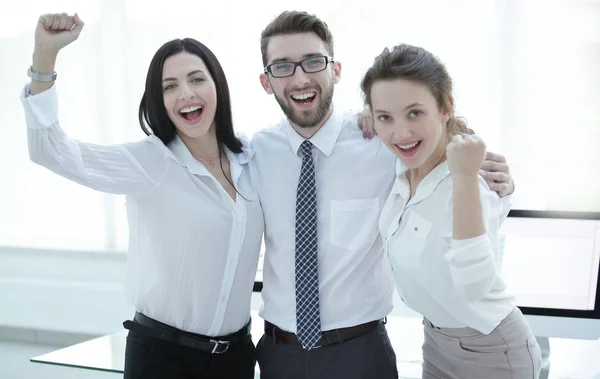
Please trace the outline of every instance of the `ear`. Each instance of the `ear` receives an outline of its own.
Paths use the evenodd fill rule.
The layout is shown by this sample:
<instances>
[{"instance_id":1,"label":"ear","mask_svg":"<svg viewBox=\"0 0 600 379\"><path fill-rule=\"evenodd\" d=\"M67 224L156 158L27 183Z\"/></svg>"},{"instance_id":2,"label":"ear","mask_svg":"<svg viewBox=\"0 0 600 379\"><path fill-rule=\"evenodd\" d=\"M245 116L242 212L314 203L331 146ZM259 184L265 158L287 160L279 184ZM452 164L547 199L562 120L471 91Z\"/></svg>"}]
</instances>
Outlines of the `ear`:
<instances>
[{"instance_id":1,"label":"ear","mask_svg":"<svg viewBox=\"0 0 600 379\"><path fill-rule=\"evenodd\" d=\"M333 70L333 74L334 82L335 83L337 84L341 78L341 73L342 67L341 62L337 61L333 62L335 63L332 63Z\"/></svg>"},{"instance_id":2,"label":"ear","mask_svg":"<svg viewBox=\"0 0 600 379\"><path fill-rule=\"evenodd\" d=\"M452 97L451 96L448 100L450 107L450 109L446 108L444 110L442 113L442 121L445 126L453 113L454 105L454 101Z\"/></svg>"},{"instance_id":3,"label":"ear","mask_svg":"<svg viewBox=\"0 0 600 379\"><path fill-rule=\"evenodd\" d=\"M451 116L451 115L450 111L446 109L442 113L442 125L446 126Z\"/></svg>"},{"instance_id":4,"label":"ear","mask_svg":"<svg viewBox=\"0 0 600 379\"><path fill-rule=\"evenodd\" d=\"M261 74L260 75L260 81L263 88L268 95L273 94L274 92L272 88L267 74L263 73Z\"/></svg>"}]
</instances>

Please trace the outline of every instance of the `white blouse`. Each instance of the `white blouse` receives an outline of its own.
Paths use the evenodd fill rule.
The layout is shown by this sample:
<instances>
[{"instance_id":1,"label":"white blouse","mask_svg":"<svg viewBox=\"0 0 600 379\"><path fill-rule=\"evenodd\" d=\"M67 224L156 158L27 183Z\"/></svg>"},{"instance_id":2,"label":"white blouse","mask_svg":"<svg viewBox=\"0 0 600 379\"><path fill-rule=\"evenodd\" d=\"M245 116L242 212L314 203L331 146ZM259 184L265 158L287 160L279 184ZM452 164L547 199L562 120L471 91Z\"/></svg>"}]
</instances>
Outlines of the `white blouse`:
<instances>
[{"instance_id":1,"label":"white blouse","mask_svg":"<svg viewBox=\"0 0 600 379\"><path fill-rule=\"evenodd\" d=\"M453 240L453 181L446 161L430 172L418 186L415 194L410 200L410 186L403 169L399 165L398 176L380 217L379 226L401 299L411 308L420 313L436 326L453 328L470 327L486 334L490 333L515 307L514 297L509 292L500 275L500 265L498 251L498 229L510 209L508 197L500 198L496 192L490 190L483 178L479 178L480 196L487 234L464 240Z\"/></svg>"},{"instance_id":2,"label":"white blouse","mask_svg":"<svg viewBox=\"0 0 600 379\"><path fill-rule=\"evenodd\" d=\"M110 146L103 146L77 141L67 136L59 126L56 84L48 90L34 96L26 96L27 85L20 95L27 121L29 154L32 161L68 179L99 191L126 195L127 213L129 228L129 250L127 260L127 293L136 310L156 320L185 331L211 336L218 336L231 333L243 327L250 317L250 301L258 262L264 223L261 208L248 164L253 155L245 139L242 153L236 154L226 149L234 185L239 192L235 201L199 161L194 159L178 136L167 147L154 135L137 142Z\"/></svg>"}]
</instances>

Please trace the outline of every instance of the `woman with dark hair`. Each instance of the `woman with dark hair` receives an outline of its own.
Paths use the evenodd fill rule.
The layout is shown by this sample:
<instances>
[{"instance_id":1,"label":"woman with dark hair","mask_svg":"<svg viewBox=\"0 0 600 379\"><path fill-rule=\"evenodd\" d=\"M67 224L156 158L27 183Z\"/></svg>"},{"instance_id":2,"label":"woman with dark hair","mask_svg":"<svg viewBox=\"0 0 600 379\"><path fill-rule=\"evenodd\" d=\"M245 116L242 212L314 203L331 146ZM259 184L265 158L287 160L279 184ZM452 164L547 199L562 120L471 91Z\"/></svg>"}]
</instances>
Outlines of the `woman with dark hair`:
<instances>
[{"instance_id":1,"label":"woman with dark hair","mask_svg":"<svg viewBox=\"0 0 600 379\"><path fill-rule=\"evenodd\" d=\"M381 140L398 158L398 176L380 215L379 224L385 248L396 282L396 287L406 305L424 315L425 341L423 348L423 379L502 378L537 379L541 369L540 347L500 274L498 247L498 230L506 214L500 198L479 174L486 152L485 143L468 128L465 120L455 117L451 78L441 61L423 48L404 44L382 51L365 75L362 84L366 104L372 109L376 131Z\"/></svg>"},{"instance_id":2,"label":"woman with dark hair","mask_svg":"<svg viewBox=\"0 0 600 379\"><path fill-rule=\"evenodd\" d=\"M29 74L31 81L21 95L27 122L30 160L70 180L99 191L126 195L130 235L129 240L127 290L136 311L133 320L123 323L128 330L124 378L254 378L255 350L250 333L250 299L256 272L264 224L261 209L248 165L253 155L246 142L234 134L227 81L218 60L206 46L192 39L174 40L163 45L152 58L139 111L140 123L147 137L141 141L113 146L103 146L80 142L67 136L59 126L54 68L58 52L78 37L84 25L77 15L49 14L40 17L35 33L35 48Z\"/></svg>"}]
</instances>

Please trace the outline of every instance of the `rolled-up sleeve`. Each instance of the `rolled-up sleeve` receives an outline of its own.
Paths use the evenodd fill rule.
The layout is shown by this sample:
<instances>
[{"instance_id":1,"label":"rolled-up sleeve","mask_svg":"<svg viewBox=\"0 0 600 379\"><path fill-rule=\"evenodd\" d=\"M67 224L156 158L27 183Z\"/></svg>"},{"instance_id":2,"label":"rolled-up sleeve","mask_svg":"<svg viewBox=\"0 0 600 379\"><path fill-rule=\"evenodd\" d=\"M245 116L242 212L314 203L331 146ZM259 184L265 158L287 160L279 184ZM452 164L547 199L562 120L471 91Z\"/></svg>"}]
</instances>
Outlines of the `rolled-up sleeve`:
<instances>
[{"instance_id":1,"label":"rolled-up sleeve","mask_svg":"<svg viewBox=\"0 0 600 379\"><path fill-rule=\"evenodd\" d=\"M501 200L495 192L491 191L485 182L481 178L480 183L480 199L486 229L486 233L472 238L457 240L452 238L449 251L444 256L450 267L450 273L454 286L467 300L474 301L479 300L487 295L493 286L498 276L497 261L497 244L493 243L496 239L499 227L505 216L506 202ZM449 210L454 209L450 196L449 205Z\"/></svg>"}]
</instances>

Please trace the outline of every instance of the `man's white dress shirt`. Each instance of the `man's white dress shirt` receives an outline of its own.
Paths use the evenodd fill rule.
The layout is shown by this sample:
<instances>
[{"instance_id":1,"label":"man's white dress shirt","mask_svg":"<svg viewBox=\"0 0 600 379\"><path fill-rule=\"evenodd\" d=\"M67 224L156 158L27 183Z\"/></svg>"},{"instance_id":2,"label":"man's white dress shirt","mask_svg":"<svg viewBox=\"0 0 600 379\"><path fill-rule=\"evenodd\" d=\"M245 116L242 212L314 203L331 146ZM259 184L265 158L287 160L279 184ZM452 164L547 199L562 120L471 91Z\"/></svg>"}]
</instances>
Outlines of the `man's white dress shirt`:
<instances>
[{"instance_id":1,"label":"man's white dress shirt","mask_svg":"<svg viewBox=\"0 0 600 379\"><path fill-rule=\"evenodd\" d=\"M332 115L312 138L317 197L318 249L321 327L323 331L356 325L384 318L392 309L393 280L383 257L382 243L377 226L378 217L395 178L395 156L377 139L365 141L357 124L356 114L344 114L334 107ZM262 295L264 303L259 315L268 321L289 332L296 333L295 290L295 222L296 194L302 160L299 148L304 140L285 119L275 126L257 133L251 141L255 156L251 163L256 173L255 177L265 220L265 235L266 247L263 276L264 284Z\"/></svg>"}]
</instances>

